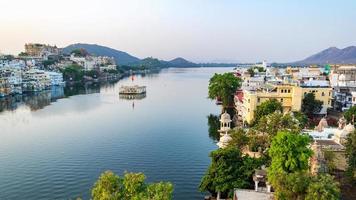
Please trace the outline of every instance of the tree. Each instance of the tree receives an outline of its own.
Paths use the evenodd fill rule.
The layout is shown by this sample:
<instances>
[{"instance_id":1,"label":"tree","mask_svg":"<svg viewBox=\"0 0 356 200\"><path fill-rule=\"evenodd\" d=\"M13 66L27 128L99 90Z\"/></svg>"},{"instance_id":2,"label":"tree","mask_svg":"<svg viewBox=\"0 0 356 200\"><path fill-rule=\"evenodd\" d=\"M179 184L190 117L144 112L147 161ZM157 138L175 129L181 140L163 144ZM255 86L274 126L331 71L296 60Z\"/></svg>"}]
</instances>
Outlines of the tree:
<instances>
[{"instance_id":1,"label":"tree","mask_svg":"<svg viewBox=\"0 0 356 200\"><path fill-rule=\"evenodd\" d=\"M229 131L229 133L232 139L229 143L232 147L236 147L240 149L240 150L248 144L249 140L249 139L244 130L240 128L236 128L238 129L233 129Z\"/></svg>"},{"instance_id":2,"label":"tree","mask_svg":"<svg viewBox=\"0 0 356 200\"><path fill-rule=\"evenodd\" d=\"M346 146L346 154L348 165L346 173L349 178L350 182L354 185L356 185L356 132L353 132L348 135Z\"/></svg>"},{"instance_id":3,"label":"tree","mask_svg":"<svg viewBox=\"0 0 356 200\"><path fill-rule=\"evenodd\" d=\"M353 106L350 108L345 112L344 111L344 116L347 120L348 122L353 123L355 122L356 114L356 106Z\"/></svg>"},{"instance_id":4,"label":"tree","mask_svg":"<svg viewBox=\"0 0 356 200\"><path fill-rule=\"evenodd\" d=\"M247 70L251 77L254 77L255 73L254 68L250 67L252 68L250 68Z\"/></svg>"},{"instance_id":5,"label":"tree","mask_svg":"<svg viewBox=\"0 0 356 200\"><path fill-rule=\"evenodd\" d=\"M304 97L302 101L302 104L301 111L306 114L306 115L310 117L311 116L316 113L319 113L321 111L323 102L315 99L315 94L313 93L307 93Z\"/></svg>"},{"instance_id":6,"label":"tree","mask_svg":"<svg viewBox=\"0 0 356 200\"><path fill-rule=\"evenodd\" d=\"M290 173L282 172L279 173L279 176L273 186L275 191L275 195L274 195L277 200L304 200L306 192L310 183L310 177L308 173L299 171L299 172Z\"/></svg>"},{"instance_id":7,"label":"tree","mask_svg":"<svg viewBox=\"0 0 356 200\"><path fill-rule=\"evenodd\" d=\"M111 171L107 171L102 174L101 174L99 178L95 184L93 189L92 190L92 199L97 200L109 200L120 199L123 197L121 191L122 193L123 188L122 187L122 180L120 180L119 176L118 176Z\"/></svg>"},{"instance_id":8,"label":"tree","mask_svg":"<svg viewBox=\"0 0 356 200\"><path fill-rule=\"evenodd\" d=\"M278 131L282 131L285 130L294 132L299 133L301 130L299 120L289 113L285 114L275 112L273 113L272 113L262 117L255 126L256 129L261 132L267 134L270 138L270 139L276 135Z\"/></svg>"},{"instance_id":9,"label":"tree","mask_svg":"<svg viewBox=\"0 0 356 200\"><path fill-rule=\"evenodd\" d=\"M146 176L142 173L125 173L123 178L121 178L110 171L106 171L100 176L98 180L95 184L92 190L92 199L95 200L172 200L173 186L170 182L162 182L150 184L145 183Z\"/></svg>"},{"instance_id":10,"label":"tree","mask_svg":"<svg viewBox=\"0 0 356 200\"><path fill-rule=\"evenodd\" d=\"M297 111L295 112L293 112L294 117L299 121L299 126L301 129L305 128L308 122L308 118L304 113Z\"/></svg>"},{"instance_id":11,"label":"tree","mask_svg":"<svg viewBox=\"0 0 356 200\"><path fill-rule=\"evenodd\" d=\"M306 195L305 200L316 200L314 199L323 200L336 200L340 199L340 191L338 182L334 181L333 177L327 174L323 174L311 178L310 184L309 184Z\"/></svg>"},{"instance_id":12,"label":"tree","mask_svg":"<svg viewBox=\"0 0 356 200\"><path fill-rule=\"evenodd\" d=\"M306 135L301 135L297 134L287 131L282 131L277 134L273 139L268 153L271 158L271 165L268 169L268 180L273 184L278 178L280 172L291 173L306 170L309 168L308 162L312 154L312 150L308 146L310 142L310 138Z\"/></svg>"},{"instance_id":13,"label":"tree","mask_svg":"<svg viewBox=\"0 0 356 200\"><path fill-rule=\"evenodd\" d=\"M223 107L225 108L234 104L234 95L238 87L239 88L241 84L241 79L235 76L231 73L225 73L223 74L214 74L214 76L210 79L209 84L209 88L208 97L211 99L221 98Z\"/></svg>"},{"instance_id":14,"label":"tree","mask_svg":"<svg viewBox=\"0 0 356 200\"><path fill-rule=\"evenodd\" d=\"M257 123L262 117L275 112L275 111L279 111L282 112L283 110L282 104L278 101L275 99L270 99L272 100L268 100L260 104L257 108L255 112L255 123Z\"/></svg>"},{"instance_id":15,"label":"tree","mask_svg":"<svg viewBox=\"0 0 356 200\"><path fill-rule=\"evenodd\" d=\"M211 152L210 156L212 161L207 171L201 181L199 188L202 191L208 191L215 196L217 192L221 192L226 195L230 192L235 188L247 188L251 185L252 177L253 172L254 174L254 169L258 168L262 164L259 159L255 159L247 156L243 156L238 148L229 147L225 149L219 149L215 151Z\"/></svg>"},{"instance_id":16,"label":"tree","mask_svg":"<svg viewBox=\"0 0 356 200\"><path fill-rule=\"evenodd\" d=\"M84 74L82 66L75 64L71 65L70 65L61 70L61 71L63 74L63 76L64 80L77 81L81 81L83 78Z\"/></svg>"}]
</instances>

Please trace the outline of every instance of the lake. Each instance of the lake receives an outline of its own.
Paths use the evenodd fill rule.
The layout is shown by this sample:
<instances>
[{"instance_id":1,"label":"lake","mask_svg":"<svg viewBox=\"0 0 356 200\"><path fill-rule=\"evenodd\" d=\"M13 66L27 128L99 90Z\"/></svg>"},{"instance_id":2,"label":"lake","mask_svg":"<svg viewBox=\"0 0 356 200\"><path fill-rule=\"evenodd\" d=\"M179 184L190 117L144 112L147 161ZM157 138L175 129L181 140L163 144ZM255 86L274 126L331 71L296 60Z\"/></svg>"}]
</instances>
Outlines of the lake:
<instances>
[{"instance_id":1,"label":"lake","mask_svg":"<svg viewBox=\"0 0 356 200\"><path fill-rule=\"evenodd\" d=\"M215 73L229 72L232 68L188 68L182 69L172 68L163 70L157 74L137 75L134 79L126 78L116 83L97 86L58 88L34 95L15 97L0 100L0 199L72 199L79 197L90 199L90 190L100 174L106 170L111 170L121 176L124 171L145 173L148 182L162 181L171 181L174 185L174 199L203 199L203 194L197 190L201 179L210 162L209 153L217 147L213 140L209 138L207 119L208 114L219 114L221 109L212 101L207 99L208 80ZM130 100L119 98L118 92L121 85L130 85L132 84L147 85L147 96L140 99Z\"/></svg>"}]
</instances>

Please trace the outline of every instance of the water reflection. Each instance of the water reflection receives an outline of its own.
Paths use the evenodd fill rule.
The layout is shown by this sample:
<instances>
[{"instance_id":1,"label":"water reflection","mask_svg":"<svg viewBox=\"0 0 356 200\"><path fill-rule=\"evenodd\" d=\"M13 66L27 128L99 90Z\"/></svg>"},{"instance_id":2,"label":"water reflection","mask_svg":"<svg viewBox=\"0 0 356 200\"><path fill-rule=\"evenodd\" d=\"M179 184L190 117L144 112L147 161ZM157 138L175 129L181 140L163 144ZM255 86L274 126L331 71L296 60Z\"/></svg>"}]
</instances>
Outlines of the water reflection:
<instances>
[{"instance_id":1,"label":"water reflection","mask_svg":"<svg viewBox=\"0 0 356 200\"><path fill-rule=\"evenodd\" d=\"M31 111L35 111L43 108L60 99L65 98L76 95L87 94L100 93L101 87L109 88L114 87L114 83L107 83L105 84L77 84L64 87L60 86L53 87L49 90L42 91L37 93L28 94L13 96L2 98L0 98L0 112L9 111L14 111L23 106L29 107Z\"/></svg>"}]
</instances>

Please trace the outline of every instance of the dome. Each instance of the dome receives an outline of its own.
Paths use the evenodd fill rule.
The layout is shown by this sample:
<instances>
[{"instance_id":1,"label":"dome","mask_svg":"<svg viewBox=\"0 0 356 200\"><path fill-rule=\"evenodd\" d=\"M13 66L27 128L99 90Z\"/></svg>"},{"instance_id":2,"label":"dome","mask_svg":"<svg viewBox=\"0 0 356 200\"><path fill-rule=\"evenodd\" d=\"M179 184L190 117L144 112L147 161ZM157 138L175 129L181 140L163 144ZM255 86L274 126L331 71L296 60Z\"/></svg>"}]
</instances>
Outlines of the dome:
<instances>
[{"instance_id":1,"label":"dome","mask_svg":"<svg viewBox=\"0 0 356 200\"><path fill-rule=\"evenodd\" d=\"M229 114L225 111L226 112L222 114L220 120L220 122L224 122L228 123L231 122L231 118Z\"/></svg>"},{"instance_id":2,"label":"dome","mask_svg":"<svg viewBox=\"0 0 356 200\"><path fill-rule=\"evenodd\" d=\"M353 126L350 122L348 125L346 125L344 129L348 134L354 132L355 129L354 124Z\"/></svg>"},{"instance_id":3,"label":"dome","mask_svg":"<svg viewBox=\"0 0 356 200\"><path fill-rule=\"evenodd\" d=\"M339 77L339 81L345 81L346 78L344 74L341 74Z\"/></svg>"},{"instance_id":4,"label":"dome","mask_svg":"<svg viewBox=\"0 0 356 200\"><path fill-rule=\"evenodd\" d=\"M225 134L221 137L220 138L219 142L217 144L220 148L224 148L227 147L227 146L232 139L230 135L226 133L227 134Z\"/></svg>"}]
</instances>

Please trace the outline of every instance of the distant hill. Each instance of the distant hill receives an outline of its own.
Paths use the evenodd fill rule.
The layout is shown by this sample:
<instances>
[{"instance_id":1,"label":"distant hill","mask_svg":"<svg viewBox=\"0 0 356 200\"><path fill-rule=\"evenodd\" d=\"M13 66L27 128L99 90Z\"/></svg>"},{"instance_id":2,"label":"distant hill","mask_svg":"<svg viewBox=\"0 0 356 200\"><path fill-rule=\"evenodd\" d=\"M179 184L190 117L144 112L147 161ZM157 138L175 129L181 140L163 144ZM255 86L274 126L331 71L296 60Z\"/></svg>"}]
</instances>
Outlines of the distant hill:
<instances>
[{"instance_id":1,"label":"distant hill","mask_svg":"<svg viewBox=\"0 0 356 200\"><path fill-rule=\"evenodd\" d=\"M295 63L302 64L324 64L328 63L337 64L345 63L346 64L356 63L356 46L350 46L343 49L340 49L335 47L331 47L311 56L303 60L295 62Z\"/></svg>"},{"instance_id":2,"label":"distant hill","mask_svg":"<svg viewBox=\"0 0 356 200\"><path fill-rule=\"evenodd\" d=\"M170 61L168 61L168 62L171 67L195 67L199 66L197 64L186 60L186 59L179 57L174 59Z\"/></svg>"},{"instance_id":3,"label":"distant hill","mask_svg":"<svg viewBox=\"0 0 356 200\"><path fill-rule=\"evenodd\" d=\"M148 57L149 58L140 59L129 54L125 52L114 49L108 47L102 46L95 44L90 44L79 43L73 44L68 46L63 49L63 53L70 54L74 50L83 49L90 54L100 56L105 56L114 57L117 64L122 65L128 65L125 67L140 67L144 66L147 68L160 68L175 67L179 68L190 67L231 67L237 64L233 64L227 63L229 64L219 63L201 63L197 64L189 61L181 57L178 57L172 60L168 61L160 60L156 58Z\"/></svg>"},{"instance_id":4,"label":"distant hill","mask_svg":"<svg viewBox=\"0 0 356 200\"><path fill-rule=\"evenodd\" d=\"M85 49L88 53L99 56L105 56L114 57L117 64L124 65L141 62L140 61L140 59L129 54L125 52L117 50L107 47L94 44L88 44L76 43L78 44L73 44L66 47L63 50L64 53L69 54L74 50L77 49Z\"/></svg>"}]
</instances>

